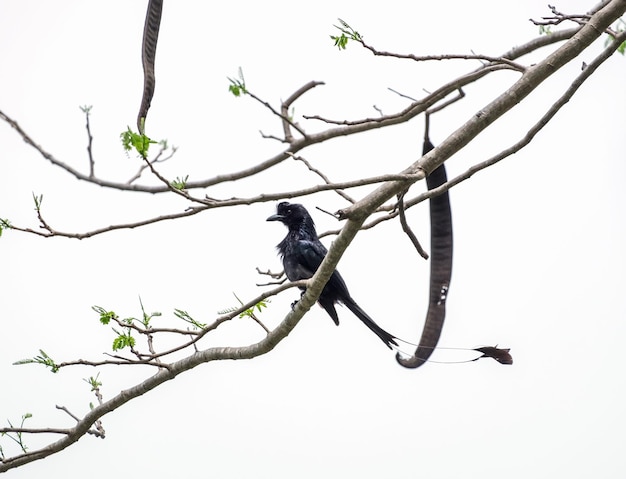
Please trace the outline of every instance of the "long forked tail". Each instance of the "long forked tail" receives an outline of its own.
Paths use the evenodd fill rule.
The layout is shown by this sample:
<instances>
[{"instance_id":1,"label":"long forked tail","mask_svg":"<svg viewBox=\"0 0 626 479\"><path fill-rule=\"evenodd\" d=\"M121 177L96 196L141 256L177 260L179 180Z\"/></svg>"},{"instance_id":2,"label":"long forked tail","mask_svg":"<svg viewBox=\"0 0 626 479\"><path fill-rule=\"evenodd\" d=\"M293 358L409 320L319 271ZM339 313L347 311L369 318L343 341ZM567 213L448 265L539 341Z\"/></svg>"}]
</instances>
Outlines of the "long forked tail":
<instances>
[{"instance_id":1,"label":"long forked tail","mask_svg":"<svg viewBox=\"0 0 626 479\"><path fill-rule=\"evenodd\" d=\"M397 338L386 331L376 324L358 304L351 298L342 302L346 305L345 306L349 309L372 331L391 349L394 349L393 346L398 346L396 340Z\"/></svg>"}]
</instances>

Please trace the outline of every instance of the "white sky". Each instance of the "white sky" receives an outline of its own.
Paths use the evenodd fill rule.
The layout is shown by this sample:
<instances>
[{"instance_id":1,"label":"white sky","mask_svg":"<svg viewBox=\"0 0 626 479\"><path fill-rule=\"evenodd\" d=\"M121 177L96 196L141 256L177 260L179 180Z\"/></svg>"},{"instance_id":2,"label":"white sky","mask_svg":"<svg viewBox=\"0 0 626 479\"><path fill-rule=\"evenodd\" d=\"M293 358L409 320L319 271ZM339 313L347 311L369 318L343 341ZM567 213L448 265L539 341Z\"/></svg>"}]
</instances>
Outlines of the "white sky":
<instances>
[{"instance_id":1,"label":"white sky","mask_svg":"<svg viewBox=\"0 0 626 479\"><path fill-rule=\"evenodd\" d=\"M11 472L13 478L54 477L99 479L121 474L125 477L316 478L322 477L543 478L622 477L626 470L623 449L625 387L622 346L626 340L624 282L626 230L624 82L626 58L616 55L599 70L528 148L451 191L455 240L454 270L441 346L466 347L497 344L511 348L516 364L506 368L490 360L458 365L429 364L417 370L403 370L377 338L344 308L339 329L317 306L274 352L252 361L211 363L191 371L104 418L106 441L88 437L61 453ZM303 7L274 0L214 5L209 2L165 2L157 59L157 86L147 124L148 134L181 147L174 160L161 166L166 177L207 178L259 162L281 149L277 143L259 138L258 130L280 135L280 124L261 105L228 94L227 79L242 65L249 89L275 105L309 80L326 81L295 104L296 119L313 131L322 125L302 120L303 113L348 120L376 114L372 104L389 113L406 105L386 87L415 96L477 66L468 62L418 64L376 58L353 45L339 53L328 38L340 16L380 49L415 54L470 53L499 54L538 35L528 18L550 14L544 2L480 2L317 2ZM274 247L285 234L282 225L264 222L276 205L267 203L81 240L45 239L9 231L0 238L3 333L0 337L0 421L18 422L24 412L35 414L29 426L70 426L72 420L54 407L62 404L80 416L94 400L82 379L98 372L88 368L65 369L55 376L41 367L11 365L43 349L58 361L102 358L114 338L90 309L96 303L125 317L139 315L139 294L148 311L162 311L164 325L177 307L209 323L219 310L236 304L232 292L249 299L260 292L254 267L280 269ZM134 126L142 88L140 45L146 2L0 1L0 107L59 159L87 172L86 137L80 105L91 105L97 174L122 181L137 171L139 161L123 154L118 138L127 125ZM76 232L183 209L179 199L116 192L80 183L44 161L5 124L0 127L0 216L22 226L37 227L31 194L44 194L43 215L57 229ZM426 312L428 264L418 258L395 222L359 235L339 265L354 297L381 326L402 337L418 339ZM419 118L404 126L334 141L302 153L335 180L348 179L355 168L365 175L400 171L419 154L423 120ZM454 176L517 141L558 97L593 53L583 54L446 164ZM467 89L467 99L433 119L431 138L436 144L516 79L513 73L501 73ZM212 197L245 196L319 182L301 166L288 163L242 185L227 184L206 192ZM204 346L249 344L263 337L260 327L241 319L213 336ZM99 369L105 400L153 371L112 368ZM292 291L275 300L262 318L272 327L280 321L297 294ZM331 193L302 199L304 205L335 211L346 204ZM428 245L426 204L409 213L417 234ZM562 1L556 7L571 14L587 10L594 2ZM320 232L337 226L329 216L314 214ZM6 437L1 442L7 456L16 453ZM457 359L457 355L439 353L439 360ZM27 438L34 449L42 438Z\"/></svg>"}]
</instances>

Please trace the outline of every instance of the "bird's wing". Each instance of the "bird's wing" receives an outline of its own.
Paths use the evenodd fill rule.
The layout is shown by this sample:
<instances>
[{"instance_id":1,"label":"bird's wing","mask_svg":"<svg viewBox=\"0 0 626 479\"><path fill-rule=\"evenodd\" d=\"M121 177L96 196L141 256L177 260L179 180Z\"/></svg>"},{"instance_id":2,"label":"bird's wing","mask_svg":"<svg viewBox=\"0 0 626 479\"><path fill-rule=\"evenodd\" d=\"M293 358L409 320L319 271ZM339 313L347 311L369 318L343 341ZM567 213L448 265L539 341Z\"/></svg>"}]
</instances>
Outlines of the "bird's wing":
<instances>
[{"instance_id":1,"label":"bird's wing","mask_svg":"<svg viewBox=\"0 0 626 479\"><path fill-rule=\"evenodd\" d=\"M317 270L327 253L326 249L322 243L318 241L304 240L299 240L296 247L301 263L313 271Z\"/></svg>"},{"instance_id":2,"label":"bird's wing","mask_svg":"<svg viewBox=\"0 0 626 479\"><path fill-rule=\"evenodd\" d=\"M297 240L289 242L283 254L283 264L286 275L290 281L297 281L303 279L308 279L312 277L324 258L325 252L317 246L314 242L307 240Z\"/></svg>"},{"instance_id":3,"label":"bird's wing","mask_svg":"<svg viewBox=\"0 0 626 479\"><path fill-rule=\"evenodd\" d=\"M315 241L307 240L298 240L299 260L302 267L307 269L311 274L307 277L311 277L314 273L318 269L327 253L327 249L319 240ZM326 284L325 291L326 297L332 291L331 298L334 301L343 301L343 298L349 296L347 287L342 277L336 269Z\"/></svg>"}]
</instances>

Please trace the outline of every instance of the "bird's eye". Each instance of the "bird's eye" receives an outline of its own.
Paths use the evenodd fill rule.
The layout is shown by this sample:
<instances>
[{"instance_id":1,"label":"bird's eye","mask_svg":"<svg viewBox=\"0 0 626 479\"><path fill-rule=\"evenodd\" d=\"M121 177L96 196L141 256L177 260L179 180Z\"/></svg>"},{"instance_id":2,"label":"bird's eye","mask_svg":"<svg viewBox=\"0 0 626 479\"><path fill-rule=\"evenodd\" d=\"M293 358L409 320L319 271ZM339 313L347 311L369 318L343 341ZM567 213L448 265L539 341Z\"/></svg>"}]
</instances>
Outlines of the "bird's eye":
<instances>
[{"instance_id":1,"label":"bird's eye","mask_svg":"<svg viewBox=\"0 0 626 479\"><path fill-rule=\"evenodd\" d=\"M291 209L287 209L286 213L289 214L291 213Z\"/></svg>"}]
</instances>

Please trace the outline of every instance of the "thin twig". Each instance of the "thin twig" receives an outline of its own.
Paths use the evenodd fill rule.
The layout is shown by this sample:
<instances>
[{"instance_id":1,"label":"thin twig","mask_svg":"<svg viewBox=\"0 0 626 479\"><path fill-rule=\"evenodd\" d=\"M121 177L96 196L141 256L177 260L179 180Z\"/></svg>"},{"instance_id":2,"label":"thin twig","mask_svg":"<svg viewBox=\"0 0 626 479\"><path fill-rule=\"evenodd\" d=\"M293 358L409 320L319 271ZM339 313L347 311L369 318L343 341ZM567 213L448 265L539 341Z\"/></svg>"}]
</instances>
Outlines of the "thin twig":
<instances>
[{"instance_id":1,"label":"thin twig","mask_svg":"<svg viewBox=\"0 0 626 479\"><path fill-rule=\"evenodd\" d=\"M284 276L284 270L279 273L274 273L268 269L269 270L263 271L258 267L256 267L256 269L257 273L261 275L265 275L269 276L274 279L279 279Z\"/></svg>"},{"instance_id":2,"label":"thin twig","mask_svg":"<svg viewBox=\"0 0 626 479\"><path fill-rule=\"evenodd\" d=\"M160 150L156 156L156 157L149 161L154 164L166 162L174 156L177 151L177 147L172 147L169 154L161 159L161 157L166 150L168 150L166 146L162 145ZM140 164L138 171L128 180L127 180L126 184L129 185L141 177L142 173L149 167L145 162Z\"/></svg>"},{"instance_id":3,"label":"thin twig","mask_svg":"<svg viewBox=\"0 0 626 479\"><path fill-rule=\"evenodd\" d=\"M295 129L301 134L304 139L307 135L302 128L293 122L288 116L283 114L272 107L268 102L261 99L251 92L247 91L246 93L252 98L267 108L275 115L282 119L283 122L286 123ZM290 141L286 136L284 141L291 144L293 142L293 138L289 132Z\"/></svg>"},{"instance_id":4,"label":"thin twig","mask_svg":"<svg viewBox=\"0 0 626 479\"><path fill-rule=\"evenodd\" d=\"M93 138L90 127L90 107L85 107L83 111L84 111L85 115L86 125L85 125L88 138L87 150L88 154L89 166L89 178L94 178L95 174L94 171L95 165L94 156L93 158L92 148Z\"/></svg>"},{"instance_id":5,"label":"thin twig","mask_svg":"<svg viewBox=\"0 0 626 479\"><path fill-rule=\"evenodd\" d=\"M63 434L65 435L70 434L71 430L62 428L12 428L0 428L0 434L20 433L23 434Z\"/></svg>"},{"instance_id":6,"label":"thin twig","mask_svg":"<svg viewBox=\"0 0 626 479\"><path fill-rule=\"evenodd\" d=\"M311 89L315 87L320 85L324 85L324 82L316 81L311 81L301 87L297 90L291 95L281 104L281 116L283 125L284 139L287 143L293 142L293 137L290 126L291 126L290 122L289 122L284 119L289 118L289 109L292 103L296 101L298 98Z\"/></svg>"},{"instance_id":7,"label":"thin twig","mask_svg":"<svg viewBox=\"0 0 626 479\"><path fill-rule=\"evenodd\" d=\"M523 73L527 68L505 57L496 57L478 54L456 54L426 55L402 54L378 50L372 46L366 43L362 39L357 41L362 44L362 46L374 54L375 56L390 57L401 59L407 59L419 62L431 61L454 60L480 60L494 64L501 64L506 66L509 68Z\"/></svg>"},{"instance_id":8,"label":"thin twig","mask_svg":"<svg viewBox=\"0 0 626 479\"><path fill-rule=\"evenodd\" d=\"M408 224L406 217L404 203L404 197L406 191L399 195L397 204L398 208L398 213L401 225L403 230L407 235L414 246L419 255L428 261L429 256L427 252L424 250L416 236Z\"/></svg>"},{"instance_id":9,"label":"thin twig","mask_svg":"<svg viewBox=\"0 0 626 479\"><path fill-rule=\"evenodd\" d=\"M191 202L199 203L205 205L207 204L207 200L196 198L190 195L185 189L181 189L174 187L172 183L165 178L156 170L154 166L154 162L150 162L147 158L144 158L146 165L155 176L163 183L174 193L186 199Z\"/></svg>"},{"instance_id":10,"label":"thin twig","mask_svg":"<svg viewBox=\"0 0 626 479\"><path fill-rule=\"evenodd\" d=\"M308 169L312 172L316 174L324 181L326 185L333 185L334 183L322 172L318 169L312 166L304 157L292 155L292 158L297 161L304 163ZM336 188L331 189L336 192L340 196L347 201L352 203L356 201L341 189Z\"/></svg>"},{"instance_id":11,"label":"thin twig","mask_svg":"<svg viewBox=\"0 0 626 479\"><path fill-rule=\"evenodd\" d=\"M56 409L64 411L66 413L76 421L78 422L80 419L72 413L64 406L58 406L57 404Z\"/></svg>"}]
</instances>

